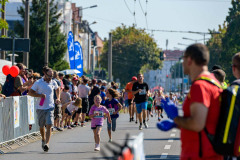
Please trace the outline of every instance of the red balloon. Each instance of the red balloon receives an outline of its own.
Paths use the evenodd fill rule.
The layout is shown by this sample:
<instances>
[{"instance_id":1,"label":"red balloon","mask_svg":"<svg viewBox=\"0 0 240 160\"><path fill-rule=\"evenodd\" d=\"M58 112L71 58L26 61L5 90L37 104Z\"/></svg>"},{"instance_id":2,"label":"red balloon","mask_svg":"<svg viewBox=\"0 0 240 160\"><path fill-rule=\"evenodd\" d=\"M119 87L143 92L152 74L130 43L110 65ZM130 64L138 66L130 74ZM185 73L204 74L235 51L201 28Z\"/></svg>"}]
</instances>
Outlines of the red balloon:
<instances>
[{"instance_id":1,"label":"red balloon","mask_svg":"<svg viewBox=\"0 0 240 160\"><path fill-rule=\"evenodd\" d=\"M2 69L3 74L7 76L10 72L10 66L6 65L4 65Z\"/></svg>"},{"instance_id":2,"label":"red balloon","mask_svg":"<svg viewBox=\"0 0 240 160\"><path fill-rule=\"evenodd\" d=\"M16 66L12 66L10 69L10 73L12 77L14 77L18 76L19 72L20 72L18 67Z\"/></svg>"}]
</instances>

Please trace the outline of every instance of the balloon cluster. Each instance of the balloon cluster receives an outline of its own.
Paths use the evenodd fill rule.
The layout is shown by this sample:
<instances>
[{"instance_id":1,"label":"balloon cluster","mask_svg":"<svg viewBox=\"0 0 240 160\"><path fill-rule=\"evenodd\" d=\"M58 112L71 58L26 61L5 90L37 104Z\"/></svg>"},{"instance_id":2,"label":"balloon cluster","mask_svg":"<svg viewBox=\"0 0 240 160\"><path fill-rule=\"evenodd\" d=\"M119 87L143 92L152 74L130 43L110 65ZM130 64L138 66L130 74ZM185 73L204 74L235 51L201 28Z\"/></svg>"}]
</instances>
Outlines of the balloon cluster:
<instances>
[{"instance_id":1,"label":"balloon cluster","mask_svg":"<svg viewBox=\"0 0 240 160\"><path fill-rule=\"evenodd\" d=\"M7 76L9 74L13 77L17 77L19 73L20 72L18 67L17 66L13 66L11 67L7 65L6 65L4 66L3 66L2 70L3 74Z\"/></svg>"}]
</instances>

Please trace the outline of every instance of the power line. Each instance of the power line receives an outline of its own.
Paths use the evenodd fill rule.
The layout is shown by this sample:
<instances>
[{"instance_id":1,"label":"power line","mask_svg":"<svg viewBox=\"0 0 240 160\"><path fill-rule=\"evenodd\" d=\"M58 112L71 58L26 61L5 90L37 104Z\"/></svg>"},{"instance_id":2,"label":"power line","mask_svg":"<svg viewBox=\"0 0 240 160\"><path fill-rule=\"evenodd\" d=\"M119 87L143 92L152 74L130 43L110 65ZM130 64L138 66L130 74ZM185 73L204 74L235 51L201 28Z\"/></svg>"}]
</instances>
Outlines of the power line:
<instances>
[{"instance_id":1,"label":"power line","mask_svg":"<svg viewBox=\"0 0 240 160\"><path fill-rule=\"evenodd\" d=\"M134 0L134 12L133 16L134 14L135 25L137 25L136 18L136 0Z\"/></svg>"},{"instance_id":2,"label":"power line","mask_svg":"<svg viewBox=\"0 0 240 160\"><path fill-rule=\"evenodd\" d=\"M131 14L133 14L128 5L126 2L126 0L124 0L126 6Z\"/></svg>"},{"instance_id":3,"label":"power line","mask_svg":"<svg viewBox=\"0 0 240 160\"><path fill-rule=\"evenodd\" d=\"M144 12L142 5L140 0L139 0L139 4L143 14L145 16L146 26L148 30L148 27L147 16L146 17L147 13L147 0L146 3L146 12Z\"/></svg>"}]
</instances>

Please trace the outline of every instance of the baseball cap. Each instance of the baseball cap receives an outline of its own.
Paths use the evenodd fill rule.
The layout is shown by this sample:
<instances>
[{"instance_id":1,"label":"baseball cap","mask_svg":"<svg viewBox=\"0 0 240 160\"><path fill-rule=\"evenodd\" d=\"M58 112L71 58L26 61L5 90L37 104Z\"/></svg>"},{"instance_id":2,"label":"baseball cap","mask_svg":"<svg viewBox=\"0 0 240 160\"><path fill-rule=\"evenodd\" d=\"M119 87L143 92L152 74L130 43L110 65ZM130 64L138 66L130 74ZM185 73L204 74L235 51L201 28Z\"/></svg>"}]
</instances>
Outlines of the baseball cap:
<instances>
[{"instance_id":1,"label":"baseball cap","mask_svg":"<svg viewBox=\"0 0 240 160\"><path fill-rule=\"evenodd\" d=\"M77 77L73 77L72 80L78 81L78 78Z\"/></svg>"},{"instance_id":2,"label":"baseball cap","mask_svg":"<svg viewBox=\"0 0 240 160\"><path fill-rule=\"evenodd\" d=\"M133 76L132 79L132 81L137 81L137 77Z\"/></svg>"}]
</instances>

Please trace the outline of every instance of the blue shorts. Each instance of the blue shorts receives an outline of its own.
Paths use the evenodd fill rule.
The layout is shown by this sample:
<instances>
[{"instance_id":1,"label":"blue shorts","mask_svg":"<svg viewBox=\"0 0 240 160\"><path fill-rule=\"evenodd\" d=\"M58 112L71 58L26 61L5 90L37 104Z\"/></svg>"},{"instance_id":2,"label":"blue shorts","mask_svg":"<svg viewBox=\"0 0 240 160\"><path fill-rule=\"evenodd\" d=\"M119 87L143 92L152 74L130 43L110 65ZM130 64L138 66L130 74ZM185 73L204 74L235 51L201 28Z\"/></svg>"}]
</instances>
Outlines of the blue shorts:
<instances>
[{"instance_id":1,"label":"blue shorts","mask_svg":"<svg viewBox=\"0 0 240 160\"><path fill-rule=\"evenodd\" d=\"M136 104L137 112L137 113L141 113L143 109L146 110L147 110L147 108L148 102L144 102Z\"/></svg>"}]
</instances>

